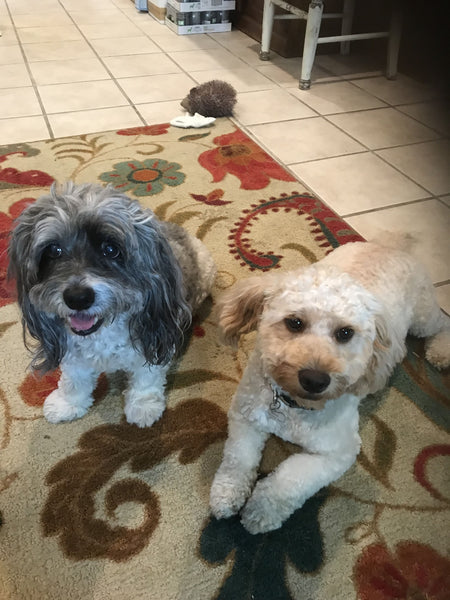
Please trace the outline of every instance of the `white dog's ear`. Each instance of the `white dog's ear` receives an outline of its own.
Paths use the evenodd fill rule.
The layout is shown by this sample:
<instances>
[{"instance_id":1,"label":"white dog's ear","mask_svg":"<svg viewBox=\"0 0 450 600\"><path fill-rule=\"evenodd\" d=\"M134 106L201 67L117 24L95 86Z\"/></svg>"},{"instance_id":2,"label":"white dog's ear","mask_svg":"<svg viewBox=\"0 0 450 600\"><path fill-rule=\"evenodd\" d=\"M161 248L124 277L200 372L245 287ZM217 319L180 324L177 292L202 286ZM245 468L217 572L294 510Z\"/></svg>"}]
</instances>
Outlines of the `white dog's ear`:
<instances>
[{"instance_id":1,"label":"white dog's ear","mask_svg":"<svg viewBox=\"0 0 450 600\"><path fill-rule=\"evenodd\" d=\"M375 330L376 334L373 342L372 353L366 368L365 372L355 384L351 388L351 392L358 396L362 397L380 389L385 385L393 367L391 356L392 354L391 350L393 341L388 323L385 317L381 314L375 315Z\"/></svg>"},{"instance_id":2,"label":"white dog's ear","mask_svg":"<svg viewBox=\"0 0 450 600\"><path fill-rule=\"evenodd\" d=\"M229 345L236 346L240 336L256 329L265 301L269 278L268 276L260 276L240 281L233 285L231 289L226 292L219 303L218 309L219 315L219 325L221 329L223 341Z\"/></svg>"}]
</instances>

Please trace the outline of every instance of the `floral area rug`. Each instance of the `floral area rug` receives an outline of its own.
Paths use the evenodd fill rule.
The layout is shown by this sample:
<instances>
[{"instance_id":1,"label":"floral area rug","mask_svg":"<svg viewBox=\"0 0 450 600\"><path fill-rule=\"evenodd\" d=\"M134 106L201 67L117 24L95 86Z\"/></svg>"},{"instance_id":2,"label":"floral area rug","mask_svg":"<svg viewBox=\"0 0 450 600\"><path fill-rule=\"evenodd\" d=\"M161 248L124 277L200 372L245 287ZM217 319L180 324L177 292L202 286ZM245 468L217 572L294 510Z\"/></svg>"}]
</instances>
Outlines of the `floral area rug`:
<instances>
[{"instance_id":1,"label":"floral area rug","mask_svg":"<svg viewBox=\"0 0 450 600\"><path fill-rule=\"evenodd\" d=\"M240 279L262 271L285 270L316 261L338 245L360 237L227 119L218 119L212 128L192 131L176 129L167 124L0 147L0 513L0 587L3 600L123 600L219 600L449 599L450 564L446 555L449 539L449 440L448 381L423 360L420 344L410 344L410 353L384 392L363 401L361 430L363 445L358 461L343 478L314 496L277 531L255 537L247 533L236 518L216 522L208 513L210 483L219 464L226 435L226 413L250 351L252 338L245 339L237 352L220 345L213 306L222 291ZM218 275L212 298L194 324L188 347L169 378L167 411L152 428L140 429L124 422L122 395L124 384L120 375L100 378L93 407L84 419L54 426L42 418L42 401L57 383L57 372L38 380L27 369L29 358L24 348L19 314L10 285L5 281L8 236L15 217L53 184L66 180L109 183L151 207L159 217L182 225L208 245L217 263ZM295 449L273 438L266 450L261 472L266 472Z\"/></svg>"}]
</instances>

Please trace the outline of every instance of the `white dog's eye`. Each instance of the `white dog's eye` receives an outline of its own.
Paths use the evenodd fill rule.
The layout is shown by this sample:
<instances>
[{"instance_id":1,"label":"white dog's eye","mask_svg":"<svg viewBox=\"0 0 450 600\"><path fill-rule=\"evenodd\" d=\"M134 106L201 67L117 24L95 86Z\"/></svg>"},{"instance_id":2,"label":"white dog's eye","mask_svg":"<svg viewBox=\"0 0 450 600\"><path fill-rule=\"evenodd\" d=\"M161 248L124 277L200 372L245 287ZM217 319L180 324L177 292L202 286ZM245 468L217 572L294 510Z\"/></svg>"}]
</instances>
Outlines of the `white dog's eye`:
<instances>
[{"instance_id":1,"label":"white dog's eye","mask_svg":"<svg viewBox=\"0 0 450 600\"><path fill-rule=\"evenodd\" d=\"M47 246L44 251L44 257L52 259L56 259L61 257L63 253L62 247L57 243L52 243Z\"/></svg>"},{"instance_id":2,"label":"white dog's eye","mask_svg":"<svg viewBox=\"0 0 450 600\"><path fill-rule=\"evenodd\" d=\"M346 326L338 329L335 332L335 339L340 343L345 343L351 340L354 335L354 330L350 327Z\"/></svg>"},{"instance_id":3,"label":"white dog's eye","mask_svg":"<svg viewBox=\"0 0 450 600\"><path fill-rule=\"evenodd\" d=\"M288 318L284 319L285 326L286 326L288 330L294 333L298 333L303 331L305 328L305 323L300 318L294 317L290 317L292 318Z\"/></svg>"},{"instance_id":4,"label":"white dog's eye","mask_svg":"<svg viewBox=\"0 0 450 600\"><path fill-rule=\"evenodd\" d=\"M118 259L121 254L120 248L118 246L111 242L103 242L101 245L101 249L102 253L106 258L113 259Z\"/></svg>"}]
</instances>

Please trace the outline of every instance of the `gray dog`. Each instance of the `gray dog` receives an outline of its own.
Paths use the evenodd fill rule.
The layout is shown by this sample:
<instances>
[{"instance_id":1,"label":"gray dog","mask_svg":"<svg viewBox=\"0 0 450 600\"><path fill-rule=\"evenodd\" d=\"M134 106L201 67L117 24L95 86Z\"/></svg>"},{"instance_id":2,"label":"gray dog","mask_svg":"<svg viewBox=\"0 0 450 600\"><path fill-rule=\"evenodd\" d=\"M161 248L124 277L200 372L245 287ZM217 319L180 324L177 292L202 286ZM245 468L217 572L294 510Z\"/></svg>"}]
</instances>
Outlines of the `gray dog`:
<instances>
[{"instance_id":1,"label":"gray dog","mask_svg":"<svg viewBox=\"0 0 450 600\"><path fill-rule=\"evenodd\" d=\"M183 334L191 323L191 316L210 292L216 272L213 260L203 244L177 225L158 221L153 213L111 187L87 184L79 185L69 182L60 189L53 185L50 194L40 198L20 215L13 231L9 250L11 275L16 281L24 328L38 342L32 362L32 367L44 373L60 366L61 376L58 386L44 401L44 416L52 423L73 420L84 415L93 402L92 394L100 373L124 370L130 376L125 398L125 413L128 421L142 427L152 425L162 414L165 408L164 389L168 368L183 340Z\"/></svg>"}]
</instances>

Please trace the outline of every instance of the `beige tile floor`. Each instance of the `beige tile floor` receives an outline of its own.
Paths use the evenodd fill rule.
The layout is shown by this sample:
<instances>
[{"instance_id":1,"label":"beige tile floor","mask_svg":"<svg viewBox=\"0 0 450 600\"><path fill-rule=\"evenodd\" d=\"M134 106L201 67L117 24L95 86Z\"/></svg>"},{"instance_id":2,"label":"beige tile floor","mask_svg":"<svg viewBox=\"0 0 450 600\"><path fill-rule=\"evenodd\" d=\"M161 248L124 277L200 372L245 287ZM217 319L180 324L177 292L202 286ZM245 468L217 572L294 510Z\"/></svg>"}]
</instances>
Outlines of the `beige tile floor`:
<instances>
[{"instance_id":1,"label":"beige tile floor","mask_svg":"<svg viewBox=\"0 0 450 600\"><path fill-rule=\"evenodd\" d=\"M416 234L422 258L429 268L442 306L450 313L450 210L449 139L450 125L448 105L440 90L401 74L394 82L384 79L378 59L353 53L344 58L337 55L319 55L313 70L313 87L307 92L298 89L300 59L285 59L273 53L270 63L258 60L259 45L240 31L206 35L178 36L146 14L137 12L130 0L0 0L0 144L30 141L166 121L182 113L179 102L193 85L215 78L228 80L239 92L235 120L252 137L367 239L384 230Z\"/></svg>"}]
</instances>

